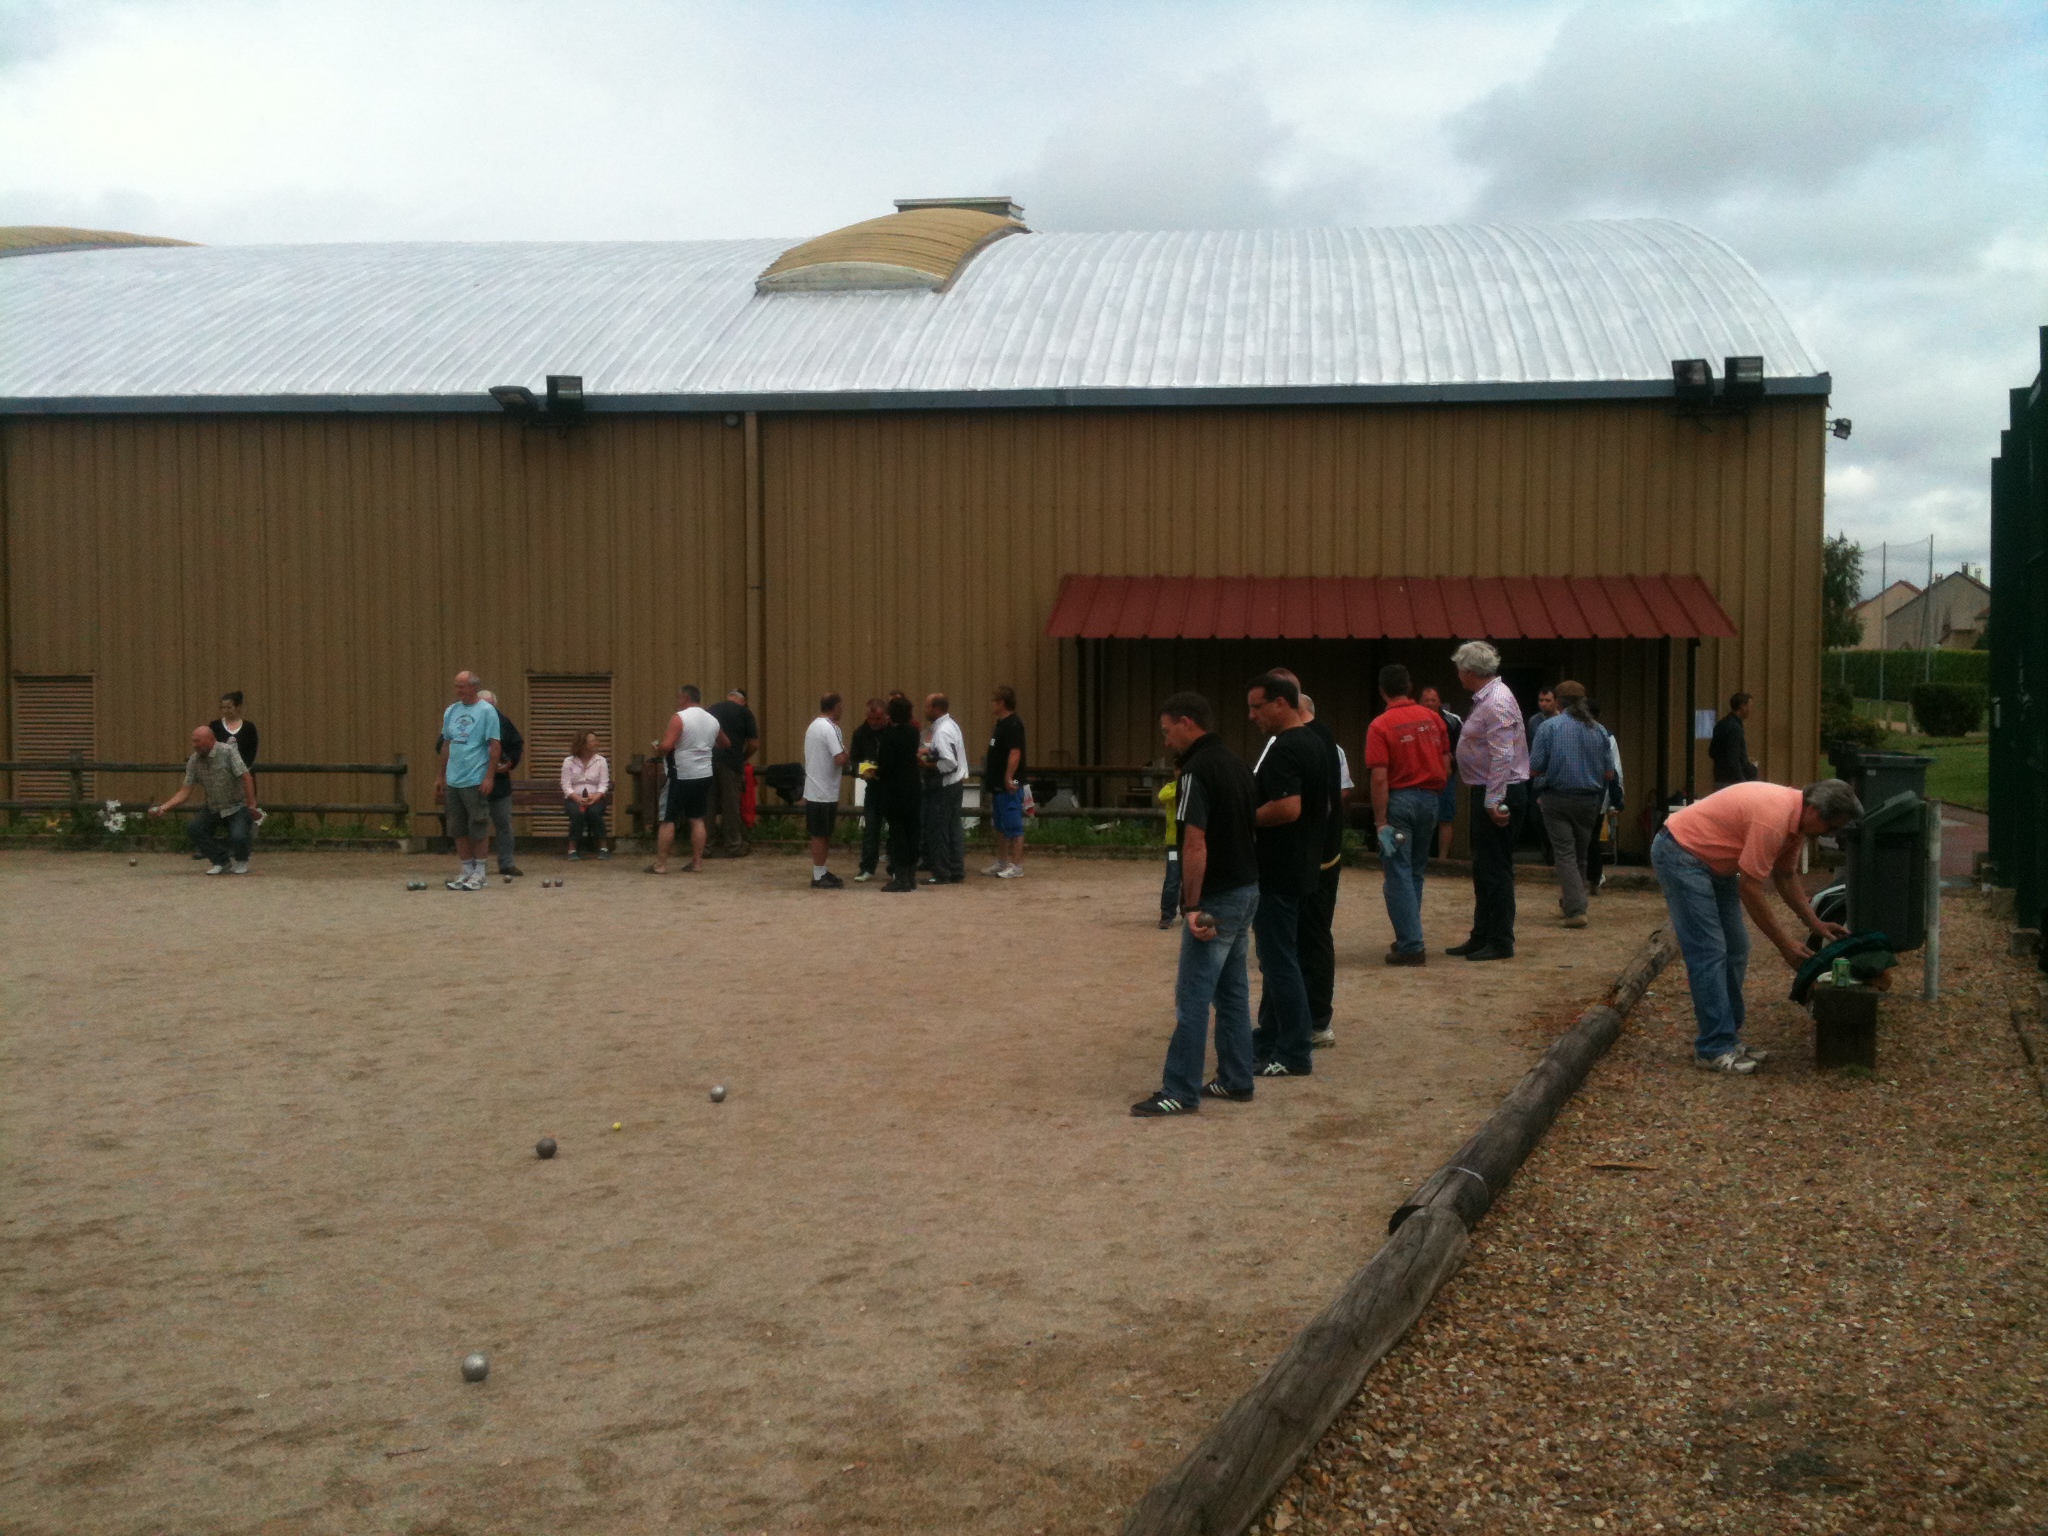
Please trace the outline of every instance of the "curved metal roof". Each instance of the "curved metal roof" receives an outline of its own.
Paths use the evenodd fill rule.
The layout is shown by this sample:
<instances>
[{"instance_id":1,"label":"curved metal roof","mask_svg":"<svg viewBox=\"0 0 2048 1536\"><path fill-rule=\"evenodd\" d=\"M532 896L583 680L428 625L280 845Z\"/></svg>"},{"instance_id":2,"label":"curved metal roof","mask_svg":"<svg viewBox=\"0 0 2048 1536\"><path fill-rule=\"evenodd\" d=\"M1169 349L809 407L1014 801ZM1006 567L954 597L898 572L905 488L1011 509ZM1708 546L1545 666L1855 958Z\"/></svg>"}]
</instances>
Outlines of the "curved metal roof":
<instances>
[{"instance_id":1,"label":"curved metal roof","mask_svg":"<svg viewBox=\"0 0 2048 1536\"><path fill-rule=\"evenodd\" d=\"M985 248L946 291L756 293L753 280L788 247L785 241L140 248L0 263L0 410L494 410L487 387L579 373L593 410L879 407L972 404L1243 402L1669 396L1672 358L1761 354L1773 393L1824 393L1828 379L1753 271L1722 243L1668 221L1597 221L1546 225L1015 235Z\"/></svg>"}]
</instances>

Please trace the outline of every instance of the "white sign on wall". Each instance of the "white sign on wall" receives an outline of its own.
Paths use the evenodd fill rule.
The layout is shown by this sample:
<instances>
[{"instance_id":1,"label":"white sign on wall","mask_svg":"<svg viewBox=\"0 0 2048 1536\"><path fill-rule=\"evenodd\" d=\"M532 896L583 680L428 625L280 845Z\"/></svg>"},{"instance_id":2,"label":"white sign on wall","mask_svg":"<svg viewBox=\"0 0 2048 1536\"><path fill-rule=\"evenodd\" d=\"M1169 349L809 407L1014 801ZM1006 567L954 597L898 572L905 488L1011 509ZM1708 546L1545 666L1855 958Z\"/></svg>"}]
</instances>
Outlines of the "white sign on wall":
<instances>
[{"instance_id":1,"label":"white sign on wall","mask_svg":"<svg viewBox=\"0 0 2048 1536\"><path fill-rule=\"evenodd\" d=\"M1711 740L1717 720L1716 711L1712 708L1704 708L1695 710L1694 732L1696 740Z\"/></svg>"}]
</instances>

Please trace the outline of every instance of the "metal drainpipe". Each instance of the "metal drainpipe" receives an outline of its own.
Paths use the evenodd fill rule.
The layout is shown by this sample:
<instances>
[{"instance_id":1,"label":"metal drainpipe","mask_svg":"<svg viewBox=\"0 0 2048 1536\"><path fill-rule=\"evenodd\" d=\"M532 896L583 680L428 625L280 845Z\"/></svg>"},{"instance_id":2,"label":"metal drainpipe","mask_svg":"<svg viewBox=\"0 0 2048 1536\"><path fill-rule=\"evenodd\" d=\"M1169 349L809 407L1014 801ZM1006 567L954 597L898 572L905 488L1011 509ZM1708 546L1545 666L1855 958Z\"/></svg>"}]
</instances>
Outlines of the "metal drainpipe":
<instances>
[{"instance_id":1,"label":"metal drainpipe","mask_svg":"<svg viewBox=\"0 0 2048 1536\"><path fill-rule=\"evenodd\" d=\"M745 581L745 673L749 704L758 720L762 718L767 702L762 692L765 674L765 613L762 484L758 414L750 410L744 414Z\"/></svg>"},{"instance_id":2,"label":"metal drainpipe","mask_svg":"<svg viewBox=\"0 0 2048 1536\"><path fill-rule=\"evenodd\" d=\"M1938 999L1940 980L1940 925L1941 913L1942 803L1932 799L1925 801L1925 856L1927 861L1926 914L1926 931L1923 948L1923 999L1931 1002Z\"/></svg>"}]
</instances>

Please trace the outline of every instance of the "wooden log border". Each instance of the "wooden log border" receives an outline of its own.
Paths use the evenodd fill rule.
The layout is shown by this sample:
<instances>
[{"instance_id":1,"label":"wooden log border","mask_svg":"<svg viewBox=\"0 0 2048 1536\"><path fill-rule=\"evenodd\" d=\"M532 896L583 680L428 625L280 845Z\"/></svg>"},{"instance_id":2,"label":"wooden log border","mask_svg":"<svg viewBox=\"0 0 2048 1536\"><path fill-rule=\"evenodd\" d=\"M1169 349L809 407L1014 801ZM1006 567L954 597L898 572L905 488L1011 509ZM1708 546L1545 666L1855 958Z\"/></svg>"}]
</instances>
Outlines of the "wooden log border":
<instances>
[{"instance_id":1,"label":"wooden log border","mask_svg":"<svg viewBox=\"0 0 2048 1536\"><path fill-rule=\"evenodd\" d=\"M1668 929L1658 929L1623 969L1606 1001L1589 1008L1559 1037L1460 1150L1393 1212L1388 1240L1174 1469L1144 1495L1123 1526L1124 1536L1237 1536L1246 1530L1359 1390L1370 1370L1401 1338L1467 1254L1469 1235L1619 1032L1626 1016L1678 951Z\"/></svg>"}]
</instances>

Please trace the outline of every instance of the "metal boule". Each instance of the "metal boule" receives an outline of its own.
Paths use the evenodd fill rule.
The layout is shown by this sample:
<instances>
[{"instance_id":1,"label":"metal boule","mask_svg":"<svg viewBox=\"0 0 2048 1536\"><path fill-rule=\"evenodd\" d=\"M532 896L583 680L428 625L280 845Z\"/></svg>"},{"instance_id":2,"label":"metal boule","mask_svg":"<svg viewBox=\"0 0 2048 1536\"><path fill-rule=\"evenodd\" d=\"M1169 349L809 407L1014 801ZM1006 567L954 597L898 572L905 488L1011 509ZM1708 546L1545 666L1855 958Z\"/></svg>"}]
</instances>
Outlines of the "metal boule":
<instances>
[{"instance_id":1,"label":"metal boule","mask_svg":"<svg viewBox=\"0 0 2048 1536\"><path fill-rule=\"evenodd\" d=\"M482 1383L489 1373L489 1360L483 1352L473 1352L464 1357L461 1364L462 1379L470 1383Z\"/></svg>"},{"instance_id":2,"label":"metal boule","mask_svg":"<svg viewBox=\"0 0 2048 1536\"><path fill-rule=\"evenodd\" d=\"M553 1137L543 1137L536 1145L536 1154L542 1160L552 1159L557 1151L557 1143Z\"/></svg>"},{"instance_id":3,"label":"metal boule","mask_svg":"<svg viewBox=\"0 0 2048 1536\"><path fill-rule=\"evenodd\" d=\"M710 1090L710 1098L713 1103L723 1102L727 1095L727 1088L721 1084L713 1086Z\"/></svg>"}]
</instances>

